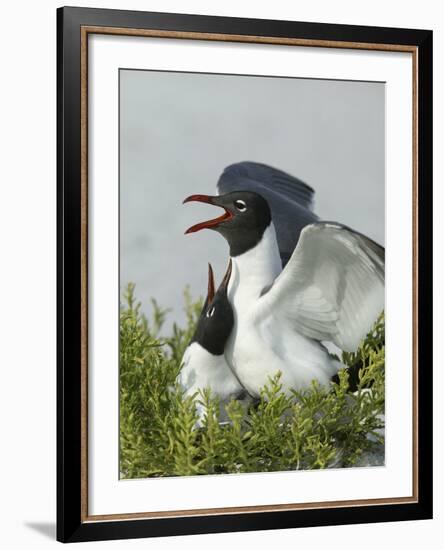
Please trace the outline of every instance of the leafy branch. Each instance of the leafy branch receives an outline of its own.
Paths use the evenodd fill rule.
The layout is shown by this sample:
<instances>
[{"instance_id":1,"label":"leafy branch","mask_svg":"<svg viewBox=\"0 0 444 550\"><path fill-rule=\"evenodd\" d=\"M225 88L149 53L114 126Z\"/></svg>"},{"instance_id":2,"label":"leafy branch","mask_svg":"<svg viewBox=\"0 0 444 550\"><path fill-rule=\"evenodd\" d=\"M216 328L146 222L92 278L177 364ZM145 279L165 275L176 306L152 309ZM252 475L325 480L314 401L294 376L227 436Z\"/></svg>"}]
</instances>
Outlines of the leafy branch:
<instances>
[{"instance_id":1,"label":"leafy branch","mask_svg":"<svg viewBox=\"0 0 444 550\"><path fill-rule=\"evenodd\" d=\"M141 312L141 304L135 299L134 285L127 285L120 314L120 469L122 478L139 478L153 476L177 476L225 473L259 472L355 466L368 463L368 456L377 458L376 463L382 463L384 439L385 371L384 318L383 313L356 353L343 353L342 362L358 371L356 391L349 392L349 371L343 369L329 390L314 384L308 390L287 394L282 391L279 372L262 389L260 399L250 406L233 400L225 407L230 423L220 423L218 399L207 389L193 399L184 396L176 382L183 354L193 334L202 305L202 300L192 301L188 288L185 292L186 325L181 327L174 323L170 336L159 336L169 311L160 307L155 300L151 301L153 311L150 321ZM207 412L201 428L196 429L196 400L202 404Z\"/></svg>"}]
</instances>

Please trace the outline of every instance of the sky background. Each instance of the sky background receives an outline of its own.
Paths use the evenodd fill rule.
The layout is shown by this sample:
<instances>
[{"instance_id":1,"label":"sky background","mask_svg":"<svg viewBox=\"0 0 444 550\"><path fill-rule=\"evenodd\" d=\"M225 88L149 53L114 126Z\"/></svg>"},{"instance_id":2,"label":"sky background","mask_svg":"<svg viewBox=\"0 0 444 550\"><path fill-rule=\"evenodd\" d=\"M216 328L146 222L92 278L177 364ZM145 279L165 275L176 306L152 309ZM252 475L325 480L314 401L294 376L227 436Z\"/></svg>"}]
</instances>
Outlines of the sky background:
<instances>
[{"instance_id":1,"label":"sky background","mask_svg":"<svg viewBox=\"0 0 444 550\"><path fill-rule=\"evenodd\" d=\"M210 230L184 236L186 227L220 214L212 206L200 204L181 205L185 197L194 193L215 194L217 180L226 165L245 160L266 163L295 175L315 189L315 212L323 219L341 222L384 244L385 220L385 91L383 83L162 72L152 71L120 70L120 276L121 292L129 281L136 283L136 295L147 315L151 314L150 298L154 297L162 307L172 308L166 332L172 321L183 322L183 290L188 284L194 297L205 294L207 279L207 262L213 263L217 284L224 274L228 258L228 246L220 235Z\"/></svg>"}]
</instances>

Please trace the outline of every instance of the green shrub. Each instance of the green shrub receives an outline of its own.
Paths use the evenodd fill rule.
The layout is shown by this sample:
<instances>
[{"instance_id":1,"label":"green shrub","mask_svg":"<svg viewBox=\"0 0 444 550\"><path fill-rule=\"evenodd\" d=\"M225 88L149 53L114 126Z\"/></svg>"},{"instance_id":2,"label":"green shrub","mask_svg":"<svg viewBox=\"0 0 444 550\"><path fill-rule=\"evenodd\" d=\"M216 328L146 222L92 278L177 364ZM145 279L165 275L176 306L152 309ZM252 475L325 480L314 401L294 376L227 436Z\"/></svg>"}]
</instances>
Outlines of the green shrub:
<instances>
[{"instance_id":1,"label":"green shrub","mask_svg":"<svg viewBox=\"0 0 444 550\"><path fill-rule=\"evenodd\" d=\"M262 388L260 401L248 407L239 401L232 401L225 407L231 422L219 424L219 406L217 398L206 389L197 398L204 403L208 412L204 419L202 428L195 429L197 415L194 399L185 397L176 382L183 354L193 334L203 301L193 302L187 290L185 296L186 327L182 328L174 324L169 337L159 335L168 312L160 308L154 300L152 320L146 319L134 297L134 285L128 285L120 315L120 467L122 479L156 476L176 476L223 473L279 471L333 467L346 467L370 463L365 458L376 454L378 464L383 460L384 429L384 319L383 314L356 353L343 353L342 360L347 366L361 366L356 392L349 392L349 374L344 368L329 391L313 383L309 390L286 395L281 390L279 372Z\"/></svg>"}]
</instances>

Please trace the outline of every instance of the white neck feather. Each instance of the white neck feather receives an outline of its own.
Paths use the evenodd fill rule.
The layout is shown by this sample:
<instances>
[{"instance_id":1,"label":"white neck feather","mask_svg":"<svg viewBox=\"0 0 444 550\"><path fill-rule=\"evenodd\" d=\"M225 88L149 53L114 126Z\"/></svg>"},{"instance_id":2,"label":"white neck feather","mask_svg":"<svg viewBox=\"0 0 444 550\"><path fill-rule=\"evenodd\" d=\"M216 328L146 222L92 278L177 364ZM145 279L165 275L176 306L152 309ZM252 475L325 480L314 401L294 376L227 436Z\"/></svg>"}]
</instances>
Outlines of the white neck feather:
<instances>
[{"instance_id":1,"label":"white neck feather","mask_svg":"<svg viewBox=\"0 0 444 550\"><path fill-rule=\"evenodd\" d=\"M258 297L264 288L272 284L275 279L282 270L281 258L280 258L275 229L272 222L264 233L260 242L253 248L243 254L232 258L234 269L229 291L229 295L236 301L240 293L244 297Z\"/></svg>"}]
</instances>

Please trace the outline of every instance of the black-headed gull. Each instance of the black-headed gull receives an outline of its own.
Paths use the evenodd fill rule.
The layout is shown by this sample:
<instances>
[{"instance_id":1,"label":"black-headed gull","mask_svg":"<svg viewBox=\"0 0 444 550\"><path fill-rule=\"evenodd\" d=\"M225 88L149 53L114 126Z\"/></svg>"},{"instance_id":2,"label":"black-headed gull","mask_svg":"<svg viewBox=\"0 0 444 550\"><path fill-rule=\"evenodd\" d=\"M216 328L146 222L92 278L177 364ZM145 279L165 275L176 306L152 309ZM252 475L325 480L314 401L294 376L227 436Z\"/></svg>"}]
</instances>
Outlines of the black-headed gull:
<instances>
[{"instance_id":1,"label":"black-headed gull","mask_svg":"<svg viewBox=\"0 0 444 550\"><path fill-rule=\"evenodd\" d=\"M296 227L295 247L292 251L289 239L281 246L275 227L273 213L268 201L259 192L238 190L217 196L193 195L184 202L197 201L212 204L223 208L225 212L218 218L194 225L187 232L194 232L204 228L212 229L222 234L229 244L233 267L228 296L234 311L234 325L225 347L226 360L242 384L253 397L258 396L259 390L276 371L281 371L283 387L287 390L307 388L315 378L322 386L328 384L331 378L343 365L329 354L322 341L332 342L342 350L355 351L384 307L384 249L372 240L349 228L334 222L316 222L307 224L297 219L287 219L287 223ZM282 216L279 220L280 227L284 222ZM307 205L300 207L308 212Z\"/></svg>"}]
</instances>

